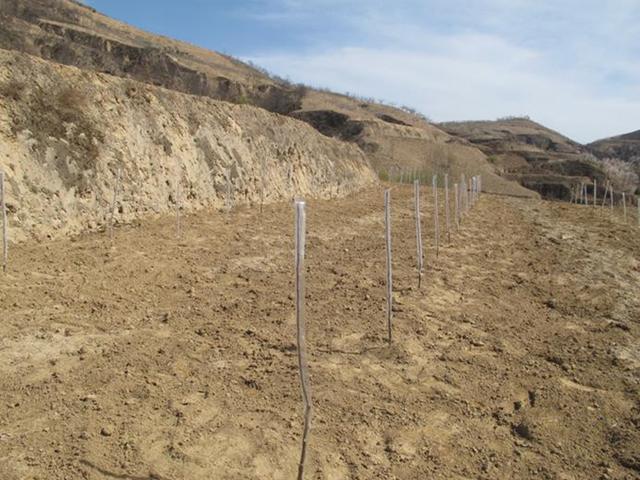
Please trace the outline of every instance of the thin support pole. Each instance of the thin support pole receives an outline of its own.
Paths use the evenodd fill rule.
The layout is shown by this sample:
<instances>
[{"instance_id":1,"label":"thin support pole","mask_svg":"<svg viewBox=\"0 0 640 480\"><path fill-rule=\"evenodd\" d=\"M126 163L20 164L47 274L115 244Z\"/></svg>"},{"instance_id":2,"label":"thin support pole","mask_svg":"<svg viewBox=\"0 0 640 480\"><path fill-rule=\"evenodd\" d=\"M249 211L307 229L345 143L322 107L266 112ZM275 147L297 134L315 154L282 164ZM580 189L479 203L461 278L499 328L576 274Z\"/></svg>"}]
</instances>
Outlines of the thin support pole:
<instances>
[{"instance_id":1,"label":"thin support pole","mask_svg":"<svg viewBox=\"0 0 640 480\"><path fill-rule=\"evenodd\" d=\"M311 393L309 383L308 366L306 356L305 325L304 312L305 286L304 278L305 236L305 201L296 200L295 205L295 250L296 308L297 341L298 363L304 410L304 424L300 459L299 463L297 480L303 480L304 472L311 421L312 407Z\"/></svg>"},{"instance_id":2,"label":"thin support pole","mask_svg":"<svg viewBox=\"0 0 640 480\"><path fill-rule=\"evenodd\" d=\"M386 288L387 310L388 343L391 344L392 340L392 309L393 305L392 292L392 256L391 233L390 202L390 190L386 189L384 194L385 220L385 232L386 254Z\"/></svg>"},{"instance_id":3,"label":"thin support pole","mask_svg":"<svg viewBox=\"0 0 640 480\"><path fill-rule=\"evenodd\" d=\"M449 195L449 187L448 174L444 174L444 184L445 206L445 222L446 228L447 242L451 242L450 227L450 218Z\"/></svg>"},{"instance_id":4,"label":"thin support pole","mask_svg":"<svg viewBox=\"0 0 640 480\"><path fill-rule=\"evenodd\" d=\"M115 214L117 198L119 190L121 178L121 170L122 169L118 168L116 174L116 179L114 187L113 195L110 212L109 225L109 233L110 241L113 242L114 236L114 226Z\"/></svg>"},{"instance_id":5,"label":"thin support pole","mask_svg":"<svg viewBox=\"0 0 640 480\"><path fill-rule=\"evenodd\" d=\"M3 272L7 273L6 272L8 267L8 229L7 214L5 194L4 179L5 176L3 171L0 171L0 197L2 220L3 256Z\"/></svg>"},{"instance_id":6,"label":"thin support pole","mask_svg":"<svg viewBox=\"0 0 640 480\"><path fill-rule=\"evenodd\" d=\"M625 224L627 221L627 214L626 197L626 193L624 192L622 192L622 200L623 206L624 218Z\"/></svg>"},{"instance_id":7,"label":"thin support pole","mask_svg":"<svg viewBox=\"0 0 640 480\"><path fill-rule=\"evenodd\" d=\"M596 207L597 203L597 180L595 177L593 180L593 206Z\"/></svg>"},{"instance_id":8,"label":"thin support pole","mask_svg":"<svg viewBox=\"0 0 640 480\"><path fill-rule=\"evenodd\" d=\"M454 198L455 218L456 230L459 230L460 219L459 204L459 188L458 183L454 183Z\"/></svg>"},{"instance_id":9,"label":"thin support pole","mask_svg":"<svg viewBox=\"0 0 640 480\"><path fill-rule=\"evenodd\" d=\"M175 192L176 198L175 205L176 203L176 234L178 239L181 238L181 221L180 210L181 206L180 201L180 181L178 176L176 182Z\"/></svg>"},{"instance_id":10,"label":"thin support pole","mask_svg":"<svg viewBox=\"0 0 640 480\"><path fill-rule=\"evenodd\" d=\"M438 201L437 179L437 175L433 175L432 180L432 186L434 198L434 223L435 233L434 231L435 239L436 257L440 256L439 255L439 215L438 208L439 210Z\"/></svg>"},{"instance_id":11,"label":"thin support pole","mask_svg":"<svg viewBox=\"0 0 640 480\"><path fill-rule=\"evenodd\" d=\"M420 289L421 285L423 270L423 250L421 230L420 194L420 185L419 180L415 179L414 182L414 193L416 233L417 262L418 278L418 289Z\"/></svg>"},{"instance_id":12,"label":"thin support pole","mask_svg":"<svg viewBox=\"0 0 640 480\"><path fill-rule=\"evenodd\" d=\"M231 172L231 168L228 168L226 178L227 182L226 191L226 208L227 212L230 212L232 208L232 185Z\"/></svg>"}]
</instances>

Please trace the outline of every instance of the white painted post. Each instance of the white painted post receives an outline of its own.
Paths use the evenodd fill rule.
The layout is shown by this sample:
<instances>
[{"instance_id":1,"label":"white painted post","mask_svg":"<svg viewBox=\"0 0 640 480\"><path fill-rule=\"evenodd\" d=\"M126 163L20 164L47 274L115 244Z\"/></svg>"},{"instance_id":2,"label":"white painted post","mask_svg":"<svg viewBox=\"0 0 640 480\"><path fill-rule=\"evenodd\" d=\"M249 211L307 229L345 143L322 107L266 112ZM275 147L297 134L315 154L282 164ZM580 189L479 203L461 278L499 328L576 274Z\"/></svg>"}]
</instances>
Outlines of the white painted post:
<instances>
[{"instance_id":1,"label":"white painted post","mask_svg":"<svg viewBox=\"0 0 640 480\"><path fill-rule=\"evenodd\" d=\"M437 175L433 175L432 180L432 186L434 198L434 219L435 235L435 239L436 257L440 256L439 255L439 211L438 200L437 179Z\"/></svg>"},{"instance_id":2,"label":"white painted post","mask_svg":"<svg viewBox=\"0 0 640 480\"><path fill-rule=\"evenodd\" d=\"M449 197L449 193L448 174L444 174L444 184L445 206L445 219L446 229L447 241L449 242L451 241L450 230L450 216Z\"/></svg>"},{"instance_id":3,"label":"white painted post","mask_svg":"<svg viewBox=\"0 0 640 480\"><path fill-rule=\"evenodd\" d=\"M176 205L176 234L178 239L181 238L181 227L180 206L181 208L180 201L180 180L178 176L176 179L175 191L176 199L175 203Z\"/></svg>"},{"instance_id":4,"label":"white painted post","mask_svg":"<svg viewBox=\"0 0 640 480\"><path fill-rule=\"evenodd\" d=\"M418 276L418 289L421 289L421 284L423 268L423 251L421 231L421 223L420 200L420 185L419 180L415 179L414 182L414 200L416 231L417 264Z\"/></svg>"},{"instance_id":5,"label":"white painted post","mask_svg":"<svg viewBox=\"0 0 640 480\"><path fill-rule=\"evenodd\" d=\"M7 273L6 272L8 267L8 231L7 216L6 203L4 183L4 179L5 175L3 171L0 171L0 200L1 204L2 224L3 250L3 272Z\"/></svg>"},{"instance_id":6,"label":"white painted post","mask_svg":"<svg viewBox=\"0 0 640 480\"><path fill-rule=\"evenodd\" d=\"M305 235L305 202L298 199L295 203L295 247L296 307L297 341L298 363L301 387L304 406L304 424L302 440L301 454L298 469L298 480L303 480L304 472L308 440L311 422L312 404L307 361L306 356L305 324L304 313L305 285L304 279Z\"/></svg>"},{"instance_id":7,"label":"white painted post","mask_svg":"<svg viewBox=\"0 0 640 480\"><path fill-rule=\"evenodd\" d=\"M613 214L614 202L614 194L613 185L611 182L610 195L610 210Z\"/></svg>"},{"instance_id":8,"label":"white painted post","mask_svg":"<svg viewBox=\"0 0 640 480\"><path fill-rule=\"evenodd\" d=\"M459 188L461 190L459 191L460 197L460 214L462 218L462 214L466 213L465 204L465 196L466 182L464 172L461 176Z\"/></svg>"},{"instance_id":9,"label":"white painted post","mask_svg":"<svg viewBox=\"0 0 640 480\"><path fill-rule=\"evenodd\" d=\"M232 208L232 198L231 200L232 192L231 171L231 170L230 166L227 170L227 176L226 174L227 179L226 198L226 207L228 213Z\"/></svg>"},{"instance_id":10,"label":"white painted post","mask_svg":"<svg viewBox=\"0 0 640 480\"><path fill-rule=\"evenodd\" d=\"M454 194L455 214L455 218L456 230L459 230L460 217L459 206L459 188L458 183L454 183Z\"/></svg>"},{"instance_id":11,"label":"white painted post","mask_svg":"<svg viewBox=\"0 0 640 480\"><path fill-rule=\"evenodd\" d=\"M116 205L118 192L121 179L121 168L118 168L116 174L116 179L114 187L113 195L110 212L109 227L108 225L110 241L113 242L114 232L114 222Z\"/></svg>"},{"instance_id":12,"label":"white painted post","mask_svg":"<svg viewBox=\"0 0 640 480\"><path fill-rule=\"evenodd\" d=\"M390 345L392 341L392 309L393 305L392 292L392 255L391 232L390 203L390 190L386 189L384 194L385 216L385 232L386 254L386 286L387 308L387 318L388 340Z\"/></svg>"},{"instance_id":13,"label":"white painted post","mask_svg":"<svg viewBox=\"0 0 640 480\"><path fill-rule=\"evenodd\" d=\"M263 155L261 162L261 178L260 207L260 211L261 215L263 211L263 206L265 198L266 182L266 172L267 174L266 162L265 158Z\"/></svg>"}]
</instances>

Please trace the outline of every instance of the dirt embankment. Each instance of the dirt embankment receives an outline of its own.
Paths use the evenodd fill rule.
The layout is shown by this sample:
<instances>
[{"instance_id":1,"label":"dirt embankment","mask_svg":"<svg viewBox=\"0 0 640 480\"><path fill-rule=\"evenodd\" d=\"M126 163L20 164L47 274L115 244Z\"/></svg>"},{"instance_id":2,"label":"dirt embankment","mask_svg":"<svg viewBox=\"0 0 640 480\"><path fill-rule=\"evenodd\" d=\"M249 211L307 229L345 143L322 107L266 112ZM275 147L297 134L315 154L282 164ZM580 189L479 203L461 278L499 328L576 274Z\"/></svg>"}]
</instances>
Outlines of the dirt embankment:
<instances>
[{"instance_id":1,"label":"dirt embankment","mask_svg":"<svg viewBox=\"0 0 640 480\"><path fill-rule=\"evenodd\" d=\"M0 4L0 48L12 49L94 72L102 72L192 94L243 104L249 104L304 120L325 135L360 146L380 174L387 176L398 169L411 170L418 162L425 171L425 177L432 171L457 176L458 170L482 172L486 179L485 186L498 193L531 196L530 192L511 181L499 178L494 167L487 162L486 156L472 144L448 135L411 109L395 107L378 103L372 99L365 99L318 90L297 85L225 55L143 31L103 15L88 7L69 0L7 0Z\"/></svg>"},{"instance_id":2,"label":"dirt embankment","mask_svg":"<svg viewBox=\"0 0 640 480\"><path fill-rule=\"evenodd\" d=\"M510 197L484 196L447 243L444 239L437 260L433 246L433 214L430 189L423 188L426 267L422 290L416 290L415 249L412 188L406 185L392 190L392 219L395 298L393 346L386 344L382 188L374 188L339 200L309 201L307 225L307 339L314 409L307 468L311 479L484 480L632 480L640 478L640 297L640 255L636 227L622 224L620 212ZM113 248L103 234L56 240L43 245L26 244L13 248L9 272L0 283L0 406L0 476L2 480L104 478L183 480L295 479L302 427L302 412L296 363L293 293L293 213L289 204L271 204L261 216L255 209L240 208L228 214L206 210L184 218L184 238L176 242L172 217L117 230Z\"/></svg>"},{"instance_id":3,"label":"dirt embankment","mask_svg":"<svg viewBox=\"0 0 640 480\"><path fill-rule=\"evenodd\" d=\"M176 193L181 208L190 210L209 205L221 206L225 203L229 171L233 203L259 203L263 193L267 202L299 195L325 197L345 195L377 180L364 155L356 146L325 137L305 123L250 106L234 105L202 97L191 96L128 80L50 63L21 53L0 50L0 166L7 174L7 200L14 241L32 235L39 237L74 233L99 228L105 222L113 194L118 168L122 178L116 217L118 221L130 221L144 215L165 212L176 208Z\"/></svg>"}]
</instances>

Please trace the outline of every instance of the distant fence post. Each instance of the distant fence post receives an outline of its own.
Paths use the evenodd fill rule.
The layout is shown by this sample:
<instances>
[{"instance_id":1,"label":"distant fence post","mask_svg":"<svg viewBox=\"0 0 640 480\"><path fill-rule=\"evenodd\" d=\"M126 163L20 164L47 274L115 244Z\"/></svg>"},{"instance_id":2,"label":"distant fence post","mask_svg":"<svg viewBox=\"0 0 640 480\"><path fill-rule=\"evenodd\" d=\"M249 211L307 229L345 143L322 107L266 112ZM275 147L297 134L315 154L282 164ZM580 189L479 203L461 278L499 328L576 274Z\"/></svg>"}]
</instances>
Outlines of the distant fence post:
<instances>
[{"instance_id":1,"label":"distant fence post","mask_svg":"<svg viewBox=\"0 0 640 480\"><path fill-rule=\"evenodd\" d=\"M459 188L458 183L454 183L454 196L455 218L456 230L459 230L460 217L459 206Z\"/></svg>"},{"instance_id":2,"label":"distant fence post","mask_svg":"<svg viewBox=\"0 0 640 480\"><path fill-rule=\"evenodd\" d=\"M432 175L432 186L434 198L434 223L435 233L434 231L435 239L436 257L440 256L439 255L439 209L438 200L437 179L437 175Z\"/></svg>"},{"instance_id":3,"label":"distant fence post","mask_svg":"<svg viewBox=\"0 0 640 480\"><path fill-rule=\"evenodd\" d=\"M626 193L624 192L622 192L622 196L623 210L625 224L627 221L627 212L626 197Z\"/></svg>"},{"instance_id":4,"label":"distant fence post","mask_svg":"<svg viewBox=\"0 0 640 480\"><path fill-rule=\"evenodd\" d=\"M121 168L119 167L116 173L116 179L114 187L113 195L110 212L109 225L108 225L110 241L113 242L114 232L114 226L115 212L118 192L121 179Z\"/></svg>"},{"instance_id":5,"label":"distant fence post","mask_svg":"<svg viewBox=\"0 0 640 480\"><path fill-rule=\"evenodd\" d=\"M176 208L176 234L178 239L181 238L181 224L180 209L181 207L180 202L181 202L180 197L180 178L176 176L176 183L175 190L176 202L175 200Z\"/></svg>"},{"instance_id":6,"label":"distant fence post","mask_svg":"<svg viewBox=\"0 0 640 480\"><path fill-rule=\"evenodd\" d=\"M8 267L8 229L7 220L6 201L4 183L4 179L5 175L3 171L0 171L0 200L1 204L2 224L3 252L3 272L6 272Z\"/></svg>"},{"instance_id":7,"label":"distant fence post","mask_svg":"<svg viewBox=\"0 0 640 480\"><path fill-rule=\"evenodd\" d=\"M231 200L232 192L231 170L230 166L227 170L226 181L227 179L226 192L226 209L229 213L232 207L232 198Z\"/></svg>"},{"instance_id":8,"label":"distant fence post","mask_svg":"<svg viewBox=\"0 0 640 480\"><path fill-rule=\"evenodd\" d=\"M445 222L446 228L447 242L451 242L450 229L450 218L449 195L449 187L448 174L444 174L444 184L445 206Z\"/></svg>"},{"instance_id":9,"label":"distant fence post","mask_svg":"<svg viewBox=\"0 0 640 480\"><path fill-rule=\"evenodd\" d=\"M308 368L306 357L305 323L304 314L305 285L304 281L305 233L305 202L299 200L295 202L295 249L296 309L297 339L298 362L301 386L304 406L304 426L302 440L301 454L298 469L298 480L304 479L304 472L307 448L308 437L310 429L312 408L311 392L310 392Z\"/></svg>"},{"instance_id":10,"label":"distant fence post","mask_svg":"<svg viewBox=\"0 0 640 480\"><path fill-rule=\"evenodd\" d=\"M266 175L267 171L265 158L263 155L261 163L261 179L260 202L260 213L263 214L263 206L265 198L266 182Z\"/></svg>"},{"instance_id":11,"label":"distant fence post","mask_svg":"<svg viewBox=\"0 0 640 480\"><path fill-rule=\"evenodd\" d=\"M421 284L423 269L423 251L421 231L421 223L420 200L420 183L418 179L414 179L414 184L415 210L416 233L417 262L418 276L418 289L421 289Z\"/></svg>"},{"instance_id":12,"label":"distant fence post","mask_svg":"<svg viewBox=\"0 0 640 480\"><path fill-rule=\"evenodd\" d=\"M392 260L391 229L390 206L390 190L388 189L384 192L385 222L385 232L386 254L386 286L387 308L387 318L388 340L390 345L392 341L392 290Z\"/></svg>"},{"instance_id":13,"label":"distant fence post","mask_svg":"<svg viewBox=\"0 0 640 480\"><path fill-rule=\"evenodd\" d=\"M614 204L614 194L613 185L611 182L610 197L610 211L613 212Z\"/></svg>"},{"instance_id":14,"label":"distant fence post","mask_svg":"<svg viewBox=\"0 0 640 480\"><path fill-rule=\"evenodd\" d=\"M597 180L595 177L593 180L593 206L596 207L597 201Z\"/></svg>"}]
</instances>

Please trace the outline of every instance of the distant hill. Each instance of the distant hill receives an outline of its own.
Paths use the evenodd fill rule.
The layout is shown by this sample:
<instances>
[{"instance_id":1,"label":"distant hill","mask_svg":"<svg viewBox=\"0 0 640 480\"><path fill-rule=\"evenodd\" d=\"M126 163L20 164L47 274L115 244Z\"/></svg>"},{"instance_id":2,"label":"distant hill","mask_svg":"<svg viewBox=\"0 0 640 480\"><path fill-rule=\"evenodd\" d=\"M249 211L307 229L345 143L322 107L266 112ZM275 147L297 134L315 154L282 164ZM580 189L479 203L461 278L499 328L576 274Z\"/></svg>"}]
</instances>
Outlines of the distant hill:
<instances>
[{"instance_id":1,"label":"distant hill","mask_svg":"<svg viewBox=\"0 0 640 480\"><path fill-rule=\"evenodd\" d=\"M596 141L586 145L594 154L601 158L610 157L615 157L628 162L633 161L640 162L640 129L633 132Z\"/></svg>"},{"instance_id":2,"label":"distant hill","mask_svg":"<svg viewBox=\"0 0 640 480\"><path fill-rule=\"evenodd\" d=\"M509 118L495 121L470 121L441 123L437 125L449 134L462 137L483 151L503 175L518 181L527 187L535 190L548 197L563 198L568 199L570 184L595 178L604 184L605 174L598 162L590 157L589 149L559 133L527 118Z\"/></svg>"},{"instance_id":3,"label":"distant hill","mask_svg":"<svg viewBox=\"0 0 640 480\"><path fill-rule=\"evenodd\" d=\"M434 173L449 173L453 179L462 174L484 174L486 188L496 193L525 196L536 194L498 175L483 153L473 145L449 135L410 109L393 107L368 99L309 88L272 75L261 68L244 63L232 57L161 36L148 33L110 18L85 5L69 0L3 0L0 4L0 48L20 51L58 63L135 80L189 94L203 96L238 104L249 104L304 121L324 135L358 145L381 176L391 176L403 171L420 171L424 177Z\"/></svg>"}]
</instances>

